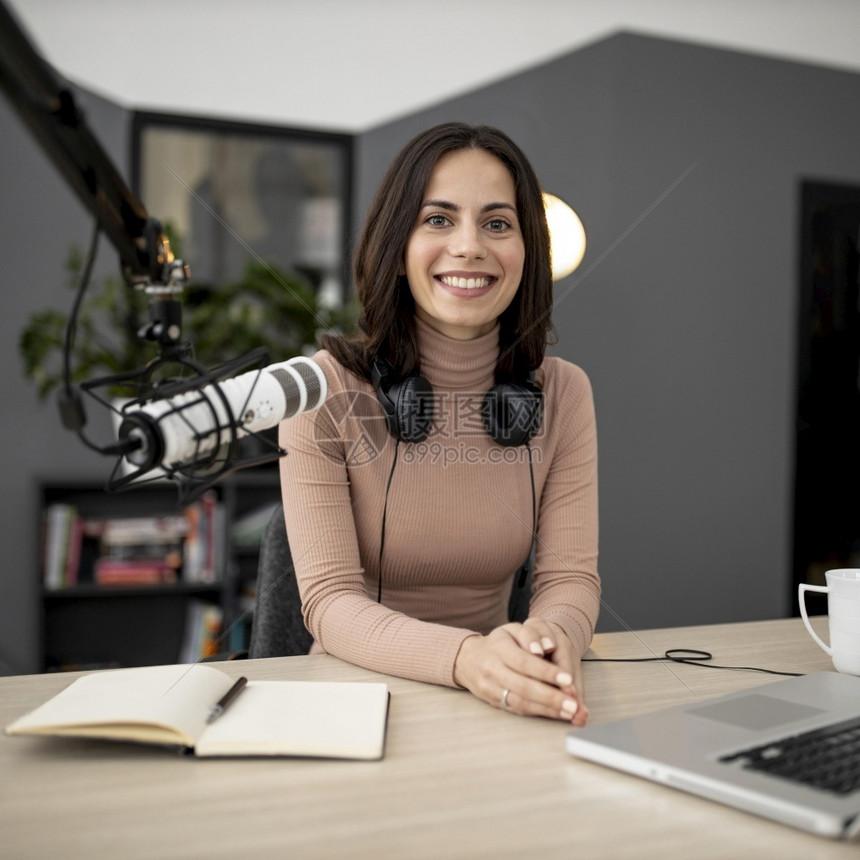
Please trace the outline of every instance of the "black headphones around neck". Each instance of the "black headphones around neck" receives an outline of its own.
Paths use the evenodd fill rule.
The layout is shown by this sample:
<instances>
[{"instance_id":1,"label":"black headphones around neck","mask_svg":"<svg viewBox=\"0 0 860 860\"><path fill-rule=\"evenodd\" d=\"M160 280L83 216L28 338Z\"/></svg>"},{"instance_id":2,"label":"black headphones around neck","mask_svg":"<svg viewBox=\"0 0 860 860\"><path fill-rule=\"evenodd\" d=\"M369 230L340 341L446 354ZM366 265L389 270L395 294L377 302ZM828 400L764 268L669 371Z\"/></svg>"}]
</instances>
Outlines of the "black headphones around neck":
<instances>
[{"instance_id":1,"label":"black headphones around neck","mask_svg":"<svg viewBox=\"0 0 860 860\"><path fill-rule=\"evenodd\" d=\"M427 379L414 374L396 382L393 368L381 358L375 357L371 364L371 381L384 414L388 433L397 440L407 442L421 442L429 435L433 421L433 388ZM498 383L486 392L482 405L482 414L485 430L494 441L505 447L519 446L528 442L540 429L543 412L543 393L534 383L535 373L531 371L525 383L520 384L511 382Z\"/></svg>"}]
</instances>

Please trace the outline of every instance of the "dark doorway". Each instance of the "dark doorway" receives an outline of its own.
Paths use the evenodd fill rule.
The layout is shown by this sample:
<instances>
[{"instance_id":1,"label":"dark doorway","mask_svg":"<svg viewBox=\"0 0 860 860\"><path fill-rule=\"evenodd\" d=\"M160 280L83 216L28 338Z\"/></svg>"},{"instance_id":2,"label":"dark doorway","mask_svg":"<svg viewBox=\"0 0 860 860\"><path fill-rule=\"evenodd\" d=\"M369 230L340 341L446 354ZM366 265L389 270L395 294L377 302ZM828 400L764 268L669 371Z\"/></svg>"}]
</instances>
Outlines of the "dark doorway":
<instances>
[{"instance_id":1,"label":"dark doorway","mask_svg":"<svg viewBox=\"0 0 860 860\"><path fill-rule=\"evenodd\" d=\"M860 257L860 188L817 182L801 183L799 350L796 450L793 605L797 613L797 585L801 582L824 585L824 571L840 567L860 567L860 314L857 264ZM826 613L825 600L809 600L810 612Z\"/></svg>"}]
</instances>

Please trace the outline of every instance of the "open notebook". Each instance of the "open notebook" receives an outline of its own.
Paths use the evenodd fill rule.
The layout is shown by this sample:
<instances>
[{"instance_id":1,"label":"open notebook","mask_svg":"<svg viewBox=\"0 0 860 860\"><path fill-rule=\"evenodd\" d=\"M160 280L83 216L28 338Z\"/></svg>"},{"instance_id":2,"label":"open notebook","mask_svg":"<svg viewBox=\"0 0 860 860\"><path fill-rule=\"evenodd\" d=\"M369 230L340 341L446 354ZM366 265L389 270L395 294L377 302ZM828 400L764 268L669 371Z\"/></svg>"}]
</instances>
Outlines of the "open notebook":
<instances>
[{"instance_id":1,"label":"open notebook","mask_svg":"<svg viewBox=\"0 0 860 860\"><path fill-rule=\"evenodd\" d=\"M206 723L211 709L233 685L233 678L209 665L193 664L99 671L78 678L54 697L5 728L7 735L40 735L93 738L184 747L200 757L223 756L297 756L372 760L383 758L389 698L387 685L380 683L295 681L251 681L216 721Z\"/></svg>"},{"instance_id":2,"label":"open notebook","mask_svg":"<svg viewBox=\"0 0 860 860\"><path fill-rule=\"evenodd\" d=\"M831 672L821 672L764 685L739 693L572 731L566 735L566 749L573 755L755 813L796 827L833 838L860 837L860 678Z\"/></svg>"}]
</instances>

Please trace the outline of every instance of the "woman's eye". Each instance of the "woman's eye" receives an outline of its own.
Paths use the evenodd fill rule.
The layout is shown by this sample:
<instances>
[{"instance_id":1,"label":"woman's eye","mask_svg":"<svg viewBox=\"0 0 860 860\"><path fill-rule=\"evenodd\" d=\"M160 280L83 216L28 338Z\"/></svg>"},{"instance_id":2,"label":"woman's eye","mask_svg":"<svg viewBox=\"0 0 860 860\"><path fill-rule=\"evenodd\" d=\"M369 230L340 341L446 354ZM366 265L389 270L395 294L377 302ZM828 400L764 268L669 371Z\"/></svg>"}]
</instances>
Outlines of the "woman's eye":
<instances>
[{"instance_id":1,"label":"woman's eye","mask_svg":"<svg viewBox=\"0 0 860 860\"><path fill-rule=\"evenodd\" d=\"M444 227L449 225L450 223L449 219L445 216L440 214L430 215L426 220L426 223L432 227Z\"/></svg>"},{"instance_id":2,"label":"woman's eye","mask_svg":"<svg viewBox=\"0 0 860 860\"><path fill-rule=\"evenodd\" d=\"M491 232L502 232L510 228L510 224L507 220L500 218L495 218L488 222L486 226Z\"/></svg>"}]
</instances>

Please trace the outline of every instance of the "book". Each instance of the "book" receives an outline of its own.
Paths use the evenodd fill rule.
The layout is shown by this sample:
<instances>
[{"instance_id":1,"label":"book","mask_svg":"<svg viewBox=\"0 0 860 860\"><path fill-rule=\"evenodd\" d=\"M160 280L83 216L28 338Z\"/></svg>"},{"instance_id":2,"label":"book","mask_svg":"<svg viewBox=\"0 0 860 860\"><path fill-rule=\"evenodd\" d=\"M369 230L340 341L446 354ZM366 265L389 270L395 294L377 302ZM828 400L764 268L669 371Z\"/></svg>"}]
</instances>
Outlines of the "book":
<instances>
[{"instance_id":1,"label":"book","mask_svg":"<svg viewBox=\"0 0 860 860\"><path fill-rule=\"evenodd\" d=\"M88 738L182 747L199 757L274 756L375 760L383 758L389 699L387 684L374 682L250 681L215 722L206 723L211 709L233 685L234 679L220 670L204 664L176 665L106 670L83 675L42 705L5 727L7 736L31 735Z\"/></svg>"},{"instance_id":2,"label":"book","mask_svg":"<svg viewBox=\"0 0 860 860\"><path fill-rule=\"evenodd\" d=\"M186 508L184 514L188 523L188 531L185 542L185 552L183 568L183 578L190 582L213 582L220 578L223 565L218 550L224 534L223 513L223 506L218 503L216 494L208 492Z\"/></svg>"},{"instance_id":3,"label":"book","mask_svg":"<svg viewBox=\"0 0 860 860\"><path fill-rule=\"evenodd\" d=\"M68 541L64 585L69 587L77 585L83 544L83 521L80 515L75 510L72 516Z\"/></svg>"},{"instance_id":4,"label":"book","mask_svg":"<svg viewBox=\"0 0 860 860\"><path fill-rule=\"evenodd\" d=\"M108 518L100 523L102 544L106 546L113 546L150 544L178 544L187 537L189 526L188 520L182 514L164 516Z\"/></svg>"},{"instance_id":5,"label":"book","mask_svg":"<svg viewBox=\"0 0 860 860\"><path fill-rule=\"evenodd\" d=\"M70 544L74 545L75 535L74 522L77 516L77 510L71 505L56 503L49 506L45 512L44 519L43 581L46 588L54 590L66 585L66 574L69 562Z\"/></svg>"},{"instance_id":6,"label":"book","mask_svg":"<svg viewBox=\"0 0 860 860\"><path fill-rule=\"evenodd\" d=\"M109 586L118 585L148 585L171 584L177 582L177 571L175 567L157 560L125 560L105 558L100 558L95 565L93 581L97 584Z\"/></svg>"},{"instance_id":7,"label":"book","mask_svg":"<svg viewBox=\"0 0 860 860\"><path fill-rule=\"evenodd\" d=\"M186 612L186 618L184 634L178 662L183 663L192 663L202 659L214 657L217 653L221 635L223 622L223 611L220 606L200 600L189 600Z\"/></svg>"}]
</instances>

